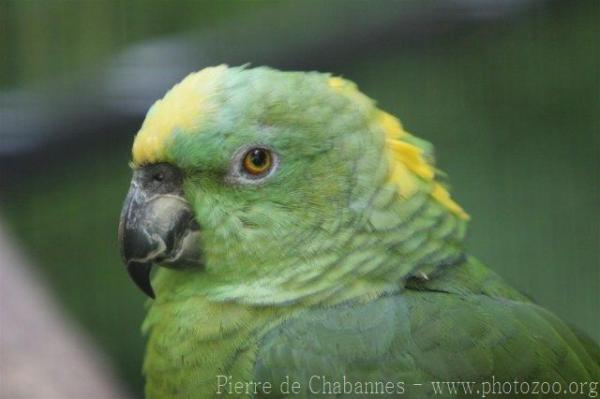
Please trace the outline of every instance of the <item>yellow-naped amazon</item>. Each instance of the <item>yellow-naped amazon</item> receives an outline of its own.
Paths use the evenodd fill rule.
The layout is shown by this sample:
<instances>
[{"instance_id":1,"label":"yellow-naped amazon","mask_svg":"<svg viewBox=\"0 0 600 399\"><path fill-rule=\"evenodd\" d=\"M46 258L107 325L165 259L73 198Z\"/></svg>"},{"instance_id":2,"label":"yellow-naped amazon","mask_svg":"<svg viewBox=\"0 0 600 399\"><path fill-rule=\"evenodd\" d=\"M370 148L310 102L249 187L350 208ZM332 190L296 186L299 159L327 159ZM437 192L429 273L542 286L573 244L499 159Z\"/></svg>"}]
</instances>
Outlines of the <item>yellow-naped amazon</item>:
<instances>
[{"instance_id":1,"label":"yellow-naped amazon","mask_svg":"<svg viewBox=\"0 0 600 399\"><path fill-rule=\"evenodd\" d=\"M438 382L472 382L471 394L459 387L453 397L519 397L528 385L528 396L539 397L595 392L600 376L600 351L597 345L524 296L467 253L463 244L468 216L450 196L435 165L432 145L406 131L395 117L381 110L351 82L325 73L284 72L264 67L253 68L217 66L189 75L152 106L132 146L133 179L122 213L119 229L122 255L131 278L152 298L143 328L149 337L143 369L148 399L241 397L272 398L438 397L449 388ZM159 265L153 278L149 278L152 265Z\"/></svg>"}]
</instances>

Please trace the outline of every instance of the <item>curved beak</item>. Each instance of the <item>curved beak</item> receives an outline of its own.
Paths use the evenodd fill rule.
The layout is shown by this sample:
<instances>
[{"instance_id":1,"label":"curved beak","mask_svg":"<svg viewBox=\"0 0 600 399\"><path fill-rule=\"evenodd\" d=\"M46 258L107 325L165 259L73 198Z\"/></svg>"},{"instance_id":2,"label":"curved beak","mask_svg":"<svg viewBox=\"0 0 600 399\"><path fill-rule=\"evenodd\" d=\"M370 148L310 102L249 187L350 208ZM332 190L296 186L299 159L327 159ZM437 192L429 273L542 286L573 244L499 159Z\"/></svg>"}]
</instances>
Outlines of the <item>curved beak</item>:
<instances>
[{"instance_id":1,"label":"curved beak","mask_svg":"<svg viewBox=\"0 0 600 399\"><path fill-rule=\"evenodd\" d=\"M188 202L184 199L179 189L166 193L164 189L154 187L150 184L144 184L144 177L139 175L136 171L122 209L118 232L121 254L129 275L139 288L150 297L154 299L154 292L150 282L150 273L153 264L174 268L179 268L201 264L199 237L200 231Z\"/></svg>"}]
</instances>

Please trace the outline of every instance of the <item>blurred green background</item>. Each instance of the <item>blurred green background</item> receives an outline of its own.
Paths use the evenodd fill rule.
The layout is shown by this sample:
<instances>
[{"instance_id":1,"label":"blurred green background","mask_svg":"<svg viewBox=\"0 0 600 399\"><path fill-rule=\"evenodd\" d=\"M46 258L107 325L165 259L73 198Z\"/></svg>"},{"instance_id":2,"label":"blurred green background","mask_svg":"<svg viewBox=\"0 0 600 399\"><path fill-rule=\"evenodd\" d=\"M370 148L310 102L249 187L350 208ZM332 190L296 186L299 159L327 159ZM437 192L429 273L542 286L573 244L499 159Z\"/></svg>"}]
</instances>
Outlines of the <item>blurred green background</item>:
<instances>
[{"instance_id":1,"label":"blurred green background","mask_svg":"<svg viewBox=\"0 0 600 399\"><path fill-rule=\"evenodd\" d=\"M460 2L401 1L376 3L350 2L157 2L153 1L59 2L0 2L0 110L4 109L0 125L1 215L53 288L67 311L85 328L110 358L120 376L136 392L141 392L142 380L140 372L144 343L139 327L144 314L144 296L129 282L119 259L116 232L119 212L131 175L127 164L132 138L143 117L143 111L154 98L142 97L128 113L110 108L110 103L123 98L106 94L103 80L132 45L157 42L165 48L181 46L198 50L190 57L173 57L168 61L178 66L173 75L150 74L147 81L164 89L189 72L215 62L267 64L288 69L320 69L350 78L385 109L396 114L411 131L435 143L439 166L449 174L455 197L472 216L468 249L523 291L600 342L600 259L598 249L600 242L599 156L600 152L600 1L534 2L523 8L508 0L501 11L492 11L490 2L473 0ZM136 51L129 54L130 67L121 83L143 75L151 65ZM55 118L37 128L15 133L40 108ZM10 100L13 92L34 93L35 104ZM35 143L25 147L16 145L25 134ZM119 94L129 89L122 83Z\"/></svg>"}]
</instances>

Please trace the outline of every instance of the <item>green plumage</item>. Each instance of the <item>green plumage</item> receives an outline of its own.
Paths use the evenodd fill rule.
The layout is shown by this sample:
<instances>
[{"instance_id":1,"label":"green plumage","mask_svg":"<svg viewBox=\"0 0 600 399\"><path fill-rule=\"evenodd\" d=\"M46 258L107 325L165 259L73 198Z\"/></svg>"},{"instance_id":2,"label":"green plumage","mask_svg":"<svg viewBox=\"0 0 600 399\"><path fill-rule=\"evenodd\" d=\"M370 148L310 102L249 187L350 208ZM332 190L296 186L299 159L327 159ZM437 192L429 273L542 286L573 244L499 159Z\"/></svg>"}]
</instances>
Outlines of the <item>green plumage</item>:
<instances>
[{"instance_id":1,"label":"green plumage","mask_svg":"<svg viewBox=\"0 0 600 399\"><path fill-rule=\"evenodd\" d=\"M326 394L332 391L323 381L341 381L345 378L365 387L365 381L404 382L405 397L435 397L430 381L449 381L490 382L494 379L503 382L560 382L565 389L569 383L598 381L600 370L597 348L590 347L553 314L534 304L507 286L496 276L475 260L469 259L463 263L441 270L428 282L416 281L407 283L407 290L401 294L385 296L363 304L347 304L327 309L311 310L273 330L265 338L259 352L254 376L260 380L284 381L287 375L298 381L303 381L301 398L321 390L319 397L340 397ZM362 397L349 395L342 397Z\"/></svg>"},{"instance_id":2,"label":"green plumage","mask_svg":"<svg viewBox=\"0 0 600 399\"><path fill-rule=\"evenodd\" d=\"M404 383L403 397L431 397L430 381L500 381L597 382L600 377L599 347L578 335L549 312L532 303L467 254L462 246L467 222L434 188L442 189L437 177L422 177L415 165L435 170L430 144L400 131L393 138L381 119L383 112L349 83L316 73L285 73L266 68L223 68L212 71L210 83L188 78L180 86L204 92L196 110L199 119L191 128L170 130L158 161L169 163L183 170L185 195L202 230L201 248L205 267L180 270L159 269L153 281L157 299L151 303L144 328L150 334L144 368L147 398L282 397L280 386L287 379L300 383L300 393L292 397L309 397L311 375L332 381ZM255 146L266 147L278 156L275 171L257 183L234 179L240 151ZM231 376L230 382L271 382L271 394L234 394L226 384L218 394L220 378ZM390 156L390 141L399 139L407 149L406 162ZM312 395L316 397L370 397L353 391L352 395ZM393 167L407 170L399 179L390 178Z\"/></svg>"}]
</instances>

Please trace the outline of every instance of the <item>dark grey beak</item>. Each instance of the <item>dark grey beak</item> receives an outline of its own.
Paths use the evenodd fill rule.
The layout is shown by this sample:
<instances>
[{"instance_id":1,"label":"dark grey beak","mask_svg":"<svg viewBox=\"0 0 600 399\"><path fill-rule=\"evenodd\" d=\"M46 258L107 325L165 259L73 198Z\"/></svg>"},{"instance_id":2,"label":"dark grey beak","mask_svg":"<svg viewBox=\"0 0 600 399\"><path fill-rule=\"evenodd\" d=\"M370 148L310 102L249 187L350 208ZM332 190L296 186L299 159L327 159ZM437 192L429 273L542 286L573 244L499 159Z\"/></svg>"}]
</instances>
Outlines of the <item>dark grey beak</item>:
<instances>
[{"instance_id":1,"label":"dark grey beak","mask_svg":"<svg viewBox=\"0 0 600 399\"><path fill-rule=\"evenodd\" d=\"M150 297L154 299L154 292L150 282L150 273L153 264L174 268L180 268L201 265L200 246L200 231L188 202L184 199L181 187L181 179L172 165L158 164L139 169L135 171L121 214L118 233L122 258L130 276L139 288Z\"/></svg>"}]
</instances>

